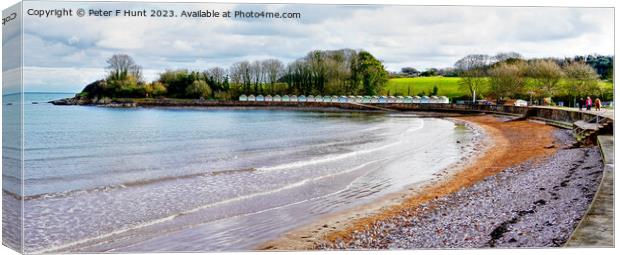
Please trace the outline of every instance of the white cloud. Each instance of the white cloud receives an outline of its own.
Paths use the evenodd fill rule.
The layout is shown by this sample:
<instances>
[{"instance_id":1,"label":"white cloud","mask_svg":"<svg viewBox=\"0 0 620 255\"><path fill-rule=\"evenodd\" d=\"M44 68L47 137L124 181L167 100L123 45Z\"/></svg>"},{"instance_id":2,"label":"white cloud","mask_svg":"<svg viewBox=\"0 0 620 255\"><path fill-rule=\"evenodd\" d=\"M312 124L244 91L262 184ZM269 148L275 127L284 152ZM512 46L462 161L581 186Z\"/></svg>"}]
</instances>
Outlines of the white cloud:
<instances>
[{"instance_id":1,"label":"white cloud","mask_svg":"<svg viewBox=\"0 0 620 255\"><path fill-rule=\"evenodd\" d=\"M613 9L606 8L496 7L431 6L370 6L298 5L202 4L130 3L127 8L152 8L182 10L211 9L220 10L264 10L302 12L302 20L260 20L172 18L110 18L78 17L46 19L27 17L25 24L26 66L45 68L67 68L73 70L84 68L103 71L106 58L116 53L128 53L146 69L157 70L176 68L201 69L217 66L227 67L236 61L266 58L278 58L286 62L302 57L311 50L349 48L367 50L383 61L388 69L397 70L404 66L421 68L450 66L462 56L472 53L493 54L502 51L517 51L527 57L560 57L592 53L613 54ZM61 7L117 9L120 3L95 3L63 2ZM35 2L39 8L58 7L60 3L50 2ZM79 82L86 77L67 76L55 73L74 82Z\"/></svg>"}]
</instances>

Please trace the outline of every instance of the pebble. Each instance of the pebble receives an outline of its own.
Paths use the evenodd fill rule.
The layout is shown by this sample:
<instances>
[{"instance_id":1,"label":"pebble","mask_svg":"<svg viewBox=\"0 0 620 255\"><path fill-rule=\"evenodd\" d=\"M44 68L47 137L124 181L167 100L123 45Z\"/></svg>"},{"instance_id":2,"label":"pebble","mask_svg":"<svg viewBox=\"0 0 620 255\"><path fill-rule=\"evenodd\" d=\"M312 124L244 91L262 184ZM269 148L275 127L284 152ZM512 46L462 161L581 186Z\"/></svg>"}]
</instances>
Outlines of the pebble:
<instances>
[{"instance_id":1,"label":"pebble","mask_svg":"<svg viewBox=\"0 0 620 255\"><path fill-rule=\"evenodd\" d=\"M582 217L593 198L601 178L603 167L600 154L596 147L578 148L560 147L560 150L542 163L527 162L505 170L476 184L446 196L437 198L416 208L409 208L400 215L377 222L367 230L355 232L347 241L328 242L315 244L317 249L408 249L431 248L472 248L495 247L556 247L564 244ZM568 144L573 141L569 131L557 130L554 134L556 138L556 144Z\"/></svg>"}]
</instances>

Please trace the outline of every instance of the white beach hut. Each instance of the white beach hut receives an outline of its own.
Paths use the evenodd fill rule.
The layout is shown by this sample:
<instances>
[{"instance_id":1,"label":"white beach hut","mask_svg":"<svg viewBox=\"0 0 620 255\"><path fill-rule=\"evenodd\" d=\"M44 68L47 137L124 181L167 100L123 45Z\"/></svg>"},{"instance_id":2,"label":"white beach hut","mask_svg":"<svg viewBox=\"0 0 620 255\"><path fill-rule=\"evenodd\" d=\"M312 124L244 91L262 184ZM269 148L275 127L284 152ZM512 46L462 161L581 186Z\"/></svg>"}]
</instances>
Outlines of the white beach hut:
<instances>
[{"instance_id":1,"label":"white beach hut","mask_svg":"<svg viewBox=\"0 0 620 255\"><path fill-rule=\"evenodd\" d=\"M438 99L438 103L446 104L449 103L449 98L445 96L440 96Z\"/></svg>"},{"instance_id":2,"label":"white beach hut","mask_svg":"<svg viewBox=\"0 0 620 255\"><path fill-rule=\"evenodd\" d=\"M248 101L256 101L256 97L254 95L250 95L249 97L248 95Z\"/></svg>"},{"instance_id":3,"label":"white beach hut","mask_svg":"<svg viewBox=\"0 0 620 255\"><path fill-rule=\"evenodd\" d=\"M406 96L404 99L404 103L413 103L413 97L409 96Z\"/></svg>"},{"instance_id":4,"label":"white beach hut","mask_svg":"<svg viewBox=\"0 0 620 255\"><path fill-rule=\"evenodd\" d=\"M323 102L331 102L332 101L332 97L330 96L324 96L323 98Z\"/></svg>"},{"instance_id":5,"label":"white beach hut","mask_svg":"<svg viewBox=\"0 0 620 255\"><path fill-rule=\"evenodd\" d=\"M297 96L296 95L292 95L289 97L289 101L292 102L297 102L298 100Z\"/></svg>"},{"instance_id":6,"label":"white beach hut","mask_svg":"<svg viewBox=\"0 0 620 255\"><path fill-rule=\"evenodd\" d=\"M248 101L248 97L245 95L243 94L239 96L239 101Z\"/></svg>"},{"instance_id":7,"label":"white beach hut","mask_svg":"<svg viewBox=\"0 0 620 255\"><path fill-rule=\"evenodd\" d=\"M334 95L331 97L331 102L339 102L339 97Z\"/></svg>"},{"instance_id":8,"label":"white beach hut","mask_svg":"<svg viewBox=\"0 0 620 255\"><path fill-rule=\"evenodd\" d=\"M315 102L315 97L313 95L309 95L307 98L307 102Z\"/></svg>"},{"instance_id":9,"label":"white beach hut","mask_svg":"<svg viewBox=\"0 0 620 255\"><path fill-rule=\"evenodd\" d=\"M306 96L304 95L302 95L298 97L297 101L300 102L306 102L307 100Z\"/></svg>"},{"instance_id":10,"label":"white beach hut","mask_svg":"<svg viewBox=\"0 0 620 255\"><path fill-rule=\"evenodd\" d=\"M378 103L379 101L379 97L377 96L372 96L371 99L371 103Z\"/></svg>"},{"instance_id":11,"label":"white beach hut","mask_svg":"<svg viewBox=\"0 0 620 255\"><path fill-rule=\"evenodd\" d=\"M404 103L404 97L402 96L397 96L395 102L398 103Z\"/></svg>"},{"instance_id":12,"label":"white beach hut","mask_svg":"<svg viewBox=\"0 0 620 255\"><path fill-rule=\"evenodd\" d=\"M378 103L387 103L387 97L385 96L380 96L378 99Z\"/></svg>"},{"instance_id":13,"label":"white beach hut","mask_svg":"<svg viewBox=\"0 0 620 255\"><path fill-rule=\"evenodd\" d=\"M396 103L396 97L394 96L388 96L387 99L387 103Z\"/></svg>"},{"instance_id":14,"label":"white beach hut","mask_svg":"<svg viewBox=\"0 0 620 255\"><path fill-rule=\"evenodd\" d=\"M348 102L348 100L347 96L341 96L338 98L338 102L340 103L344 103Z\"/></svg>"},{"instance_id":15,"label":"white beach hut","mask_svg":"<svg viewBox=\"0 0 620 255\"><path fill-rule=\"evenodd\" d=\"M351 95L347 97L347 102L351 102L351 103L356 101L356 97Z\"/></svg>"},{"instance_id":16,"label":"white beach hut","mask_svg":"<svg viewBox=\"0 0 620 255\"><path fill-rule=\"evenodd\" d=\"M316 97L315 95L315 102L323 102L323 97L321 95L317 95Z\"/></svg>"},{"instance_id":17,"label":"white beach hut","mask_svg":"<svg viewBox=\"0 0 620 255\"><path fill-rule=\"evenodd\" d=\"M353 102L362 103L363 101L363 97L361 96L356 96L355 101Z\"/></svg>"},{"instance_id":18,"label":"white beach hut","mask_svg":"<svg viewBox=\"0 0 620 255\"><path fill-rule=\"evenodd\" d=\"M439 98L436 96L433 96L429 97L429 103L439 103Z\"/></svg>"},{"instance_id":19,"label":"white beach hut","mask_svg":"<svg viewBox=\"0 0 620 255\"><path fill-rule=\"evenodd\" d=\"M282 100L281 96L279 95L275 95L272 100L276 102L281 102Z\"/></svg>"},{"instance_id":20,"label":"white beach hut","mask_svg":"<svg viewBox=\"0 0 620 255\"><path fill-rule=\"evenodd\" d=\"M420 103L428 103L430 102L430 98L427 96L422 96L420 100Z\"/></svg>"},{"instance_id":21,"label":"white beach hut","mask_svg":"<svg viewBox=\"0 0 620 255\"><path fill-rule=\"evenodd\" d=\"M283 97L282 95L281 101L285 102L289 102L290 100L290 96L288 95L284 95Z\"/></svg>"},{"instance_id":22,"label":"white beach hut","mask_svg":"<svg viewBox=\"0 0 620 255\"><path fill-rule=\"evenodd\" d=\"M421 97L417 96L414 96L412 100L412 103L422 103L422 101Z\"/></svg>"},{"instance_id":23,"label":"white beach hut","mask_svg":"<svg viewBox=\"0 0 620 255\"><path fill-rule=\"evenodd\" d=\"M269 101L269 102L273 101L273 97L271 95L267 95L266 97L265 95L264 101Z\"/></svg>"}]
</instances>

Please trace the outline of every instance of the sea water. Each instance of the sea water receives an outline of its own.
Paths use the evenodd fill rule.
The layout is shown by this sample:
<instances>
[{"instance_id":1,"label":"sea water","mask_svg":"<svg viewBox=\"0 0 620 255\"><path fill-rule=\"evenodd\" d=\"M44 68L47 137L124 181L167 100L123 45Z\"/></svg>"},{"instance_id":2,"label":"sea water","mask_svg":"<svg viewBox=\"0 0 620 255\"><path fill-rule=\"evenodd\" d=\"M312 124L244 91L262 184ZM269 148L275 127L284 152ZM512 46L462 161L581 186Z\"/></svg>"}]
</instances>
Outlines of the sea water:
<instances>
[{"instance_id":1,"label":"sea water","mask_svg":"<svg viewBox=\"0 0 620 255\"><path fill-rule=\"evenodd\" d=\"M26 93L24 99L24 178L4 172L4 194L14 194L23 180L25 251L30 252L63 251L85 252L250 250L262 243L327 214L350 209L433 178L434 174L460 160L471 148L472 133L448 120L384 114L267 110L235 110L196 108L114 108L91 106L55 106L45 102L73 95L34 93ZM12 204L15 196L3 196L5 203ZM11 101L10 96L4 96L4 102Z\"/></svg>"}]
</instances>

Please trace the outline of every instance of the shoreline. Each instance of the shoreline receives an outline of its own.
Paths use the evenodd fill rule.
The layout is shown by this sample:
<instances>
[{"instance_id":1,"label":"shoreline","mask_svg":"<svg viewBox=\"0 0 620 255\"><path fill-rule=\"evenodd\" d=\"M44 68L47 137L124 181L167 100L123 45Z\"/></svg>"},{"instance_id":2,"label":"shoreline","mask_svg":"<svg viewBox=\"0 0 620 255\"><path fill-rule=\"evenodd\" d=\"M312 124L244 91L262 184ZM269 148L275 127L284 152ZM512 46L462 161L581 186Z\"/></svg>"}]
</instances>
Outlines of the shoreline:
<instances>
[{"instance_id":1,"label":"shoreline","mask_svg":"<svg viewBox=\"0 0 620 255\"><path fill-rule=\"evenodd\" d=\"M442 171L444 175L440 181L434 181L390 195L374 203L335 214L326 216L312 223L285 234L276 240L271 240L257 247L261 250L311 250L316 249L325 244L350 241L354 234L368 229L377 222L399 216L409 209L418 207L433 200L444 197L477 183L488 177L496 174L507 168L532 160L538 160L554 154L557 150L552 134L553 128L547 125L525 121L505 122L494 116L471 116L451 118L456 122L464 122L481 129L484 135L484 150L458 165L451 167ZM530 134L523 134L523 130L534 131ZM522 152L514 154L515 150Z\"/></svg>"}]
</instances>

